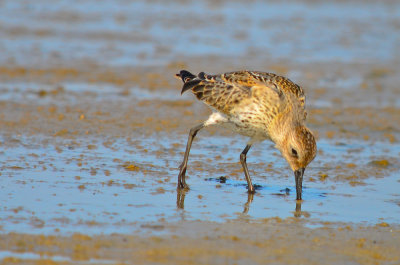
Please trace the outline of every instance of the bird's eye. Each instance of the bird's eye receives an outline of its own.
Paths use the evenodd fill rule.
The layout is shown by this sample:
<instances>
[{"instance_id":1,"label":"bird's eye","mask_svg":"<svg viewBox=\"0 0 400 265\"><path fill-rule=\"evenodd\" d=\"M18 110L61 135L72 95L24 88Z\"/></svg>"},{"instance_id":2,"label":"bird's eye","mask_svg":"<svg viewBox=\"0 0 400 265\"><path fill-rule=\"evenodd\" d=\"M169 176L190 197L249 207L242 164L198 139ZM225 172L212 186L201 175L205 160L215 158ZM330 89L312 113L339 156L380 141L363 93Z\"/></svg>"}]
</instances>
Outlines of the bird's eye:
<instances>
[{"instance_id":1,"label":"bird's eye","mask_svg":"<svg viewBox=\"0 0 400 265\"><path fill-rule=\"evenodd\" d=\"M298 153L297 152L293 147L291 151L292 152L292 156L297 158L298 157Z\"/></svg>"}]
</instances>

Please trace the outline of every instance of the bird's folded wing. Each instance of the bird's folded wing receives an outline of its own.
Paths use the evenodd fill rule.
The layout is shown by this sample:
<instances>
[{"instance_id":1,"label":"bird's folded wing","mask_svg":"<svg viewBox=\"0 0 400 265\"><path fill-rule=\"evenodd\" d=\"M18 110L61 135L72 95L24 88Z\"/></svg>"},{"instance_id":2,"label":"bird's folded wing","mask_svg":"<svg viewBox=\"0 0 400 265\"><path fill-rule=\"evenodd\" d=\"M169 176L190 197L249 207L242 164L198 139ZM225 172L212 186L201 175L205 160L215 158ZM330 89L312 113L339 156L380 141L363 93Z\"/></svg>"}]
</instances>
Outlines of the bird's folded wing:
<instances>
[{"instance_id":1,"label":"bird's folded wing","mask_svg":"<svg viewBox=\"0 0 400 265\"><path fill-rule=\"evenodd\" d=\"M241 71L239 72L234 72L217 75L209 75L202 72L195 78L185 84L185 90L191 89L199 100L221 112L228 114L239 104L243 104L247 99L258 100L265 104L283 106L286 101L284 92L271 80L266 78L262 79L257 79L247 71Z\"/></svg>"}]
</instances>

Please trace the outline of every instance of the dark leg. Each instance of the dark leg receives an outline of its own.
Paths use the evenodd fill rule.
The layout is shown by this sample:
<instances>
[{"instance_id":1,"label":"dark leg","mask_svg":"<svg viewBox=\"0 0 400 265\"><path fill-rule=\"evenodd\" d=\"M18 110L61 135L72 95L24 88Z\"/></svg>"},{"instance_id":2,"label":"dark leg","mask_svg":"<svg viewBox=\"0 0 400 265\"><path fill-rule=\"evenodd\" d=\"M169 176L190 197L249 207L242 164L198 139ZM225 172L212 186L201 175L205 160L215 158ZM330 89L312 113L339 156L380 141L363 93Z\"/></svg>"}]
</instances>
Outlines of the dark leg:
<instances>
[{"instance_id":1,"label":"dark leg","mask_svg":"<svg viewBox=\"0 0 400 265\"><path fill-rule=\"evenodd\" d=\"M185 153L183 161L179 168L180 168L180 171L178 177L178 186L177 184L178 189L181 189L188 188L188 186L185 181L185 175L187 167L189 153L191 148L192 142L194 138L199 130L205 127L203 123L201 124L196 126L192 128L191 129L189 135Z\"/></svg>"},{"instance_id":2,"label":"dark leg","mask_svg":"<svg viewBox=\"0 0 400 265\"><path fill-rule=\"evenodd\" d=\"M246 156L248 152L251 147L251 145L247 145L240 155L240 161L244 170L244 172L248 185L248 192L250 193L254 193L255 191L253 186L251 180L248 170L246 162Z\"/></svg>"}]
</instances>

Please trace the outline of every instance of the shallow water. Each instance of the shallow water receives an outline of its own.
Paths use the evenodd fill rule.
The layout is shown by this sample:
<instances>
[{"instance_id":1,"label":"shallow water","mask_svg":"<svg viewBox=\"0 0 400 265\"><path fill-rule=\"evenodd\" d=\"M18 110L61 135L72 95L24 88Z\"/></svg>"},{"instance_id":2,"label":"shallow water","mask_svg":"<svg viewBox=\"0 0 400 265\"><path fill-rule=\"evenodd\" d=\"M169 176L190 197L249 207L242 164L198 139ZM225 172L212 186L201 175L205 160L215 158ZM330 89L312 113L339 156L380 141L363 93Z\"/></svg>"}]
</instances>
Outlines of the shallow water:
<instances>
[{"instance_id":1,"label":"shallow water","mask_svg":"<svg viewBox=\"0 0 400 265\"><path fill-rule=\"evenodd\" d=\"M188 169L190 191L185 194L183 202L177 199L176 184L177 166L182 158L179 152L183 151L183 147L176 147L175 143L184 139L155 136L129 142L125 139L117 139L106 145L97 138L98 144L92 147L63 139L56 144L45 144L38 138L28 138L2 139L13 144L5 147L0 154L2 177L0 197L1 208L0 225L3 232L28 231L32 233L58 233L82 232L91 234L102 233L121 233L140 230L144 228L159 229L153 224L183 220L207 220L219 222L240 219L256 221L271 217L284 218L294 216L307 219L314 225L323 222L346 222L369 225L384 221L390 223L400 223L400 199L396 189L400 181L398 170L384 172L383 176L367 178L362 185L353 186L344 181L332 181L336 166L356 160L367 168L370 161L379 156L392 157L398 156L399 146L380 143L370 144L344 140L340 143L323 140L319 141L319 150L323 151L305 172L302 209L296 209L294 178L281 157L274 155L269 143L265 143L251 150L248 156L248 163L257 192L251 202L246 191L246 183L237 161L244 139L237 137L233 139L221 136L199 138L194 143ZM318 178L319 171L330 175L326 181L310 181L310 177ZM265 162L272 164L273 173L266 172ZM129 171L129 164L137 167ZM220 181L221 176L226 177L226 181ZM142 148L137 150L138 142ZM220 159L213 159L220 154Z\"/></svg>"},{"instance_id":2,"label":"shallow water","mask_svg":"<svg viewBox=\"0 0 400 265\"><path fill-rule=\"evenodd\" d=\"M77 260L71 259L70 257L66 257L57 255L49 255L39 254L32 252L24 252L24 253L9 251L4 251L0 250L0 259L3 259L9 257L14 257L23 260L34 260L34 261L46 259L55 262L73 262L73 264L115 264L115 261L111 260L94 259L84 260L79 261Z\"/></svg>"}]
</instances>

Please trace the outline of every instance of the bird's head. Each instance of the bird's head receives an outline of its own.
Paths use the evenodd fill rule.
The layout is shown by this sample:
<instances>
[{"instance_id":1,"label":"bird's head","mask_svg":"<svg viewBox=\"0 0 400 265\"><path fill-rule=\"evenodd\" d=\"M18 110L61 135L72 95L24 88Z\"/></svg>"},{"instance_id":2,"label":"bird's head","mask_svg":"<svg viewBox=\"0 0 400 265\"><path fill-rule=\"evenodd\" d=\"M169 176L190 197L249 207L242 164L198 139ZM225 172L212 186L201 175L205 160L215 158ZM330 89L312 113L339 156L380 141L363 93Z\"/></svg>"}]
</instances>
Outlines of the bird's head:
<instances>
[{"instance_id":1,"label":"bird's head","mask_svg":"<svg viewBox=\"0 0 400 265\"><path fill-rule=\"evenodd\" d=\"M309 129L304 126L297 126L288 131L287 135L283 138L283 142L278 144L277 146L293 171L295 172L295 175L301 173L302 178L305 169L310 162L315 158L317 149L315 138Z\"/></svg>"}]
</instances>

